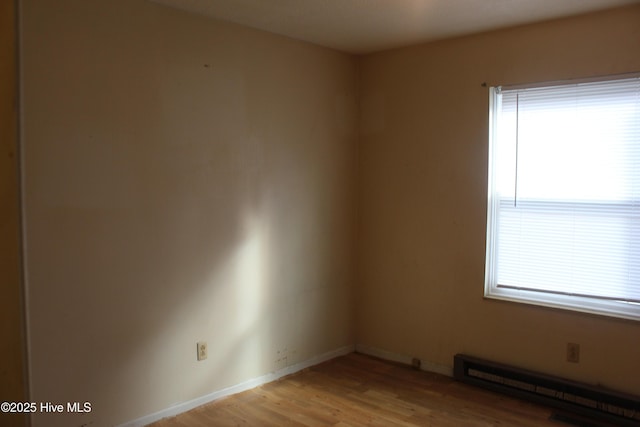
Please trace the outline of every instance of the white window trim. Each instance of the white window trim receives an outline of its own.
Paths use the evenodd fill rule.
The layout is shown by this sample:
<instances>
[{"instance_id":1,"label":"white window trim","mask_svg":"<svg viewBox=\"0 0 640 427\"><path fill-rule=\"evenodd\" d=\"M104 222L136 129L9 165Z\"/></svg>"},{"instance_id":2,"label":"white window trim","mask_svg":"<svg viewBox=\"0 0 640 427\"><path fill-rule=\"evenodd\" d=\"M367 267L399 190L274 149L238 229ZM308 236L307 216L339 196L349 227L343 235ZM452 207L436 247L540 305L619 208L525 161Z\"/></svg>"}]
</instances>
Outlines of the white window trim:
<instances>
[{"instance_id":1,"label":"white window trim","mask_svg":"<svg viewBox=\"0 0 640 427\"><path fill-rule=\"evenodd\" d=\"M540 291L492 286L496 282L493 259L490 255L495 253L496 217L497 210L494 205L497 201L492 199L494 194L493 188L495 184L492 170L495 162L494 132L496 132L496 121L495 108L498 101L497 92L498 88L491 87L489 93L489 139L487 221L484 294L485 298L528 304L620 318L635 320L640 320L640 304L629 302L593 298L574 295L558 294ZM616 77L609 77L601 80L612 80ZM631 75L624 75L619 78L629 77ZM638 76L635 72L632 76Z\"/></svg>"}]
</instances>

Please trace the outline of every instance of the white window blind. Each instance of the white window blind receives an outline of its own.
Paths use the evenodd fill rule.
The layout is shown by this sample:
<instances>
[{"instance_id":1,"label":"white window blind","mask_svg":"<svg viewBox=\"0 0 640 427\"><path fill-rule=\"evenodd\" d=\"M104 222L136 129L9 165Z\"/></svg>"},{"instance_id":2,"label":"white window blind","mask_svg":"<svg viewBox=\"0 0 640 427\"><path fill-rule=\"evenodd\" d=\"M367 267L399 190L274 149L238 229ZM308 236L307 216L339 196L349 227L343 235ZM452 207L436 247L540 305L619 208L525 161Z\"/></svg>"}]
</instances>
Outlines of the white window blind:
<instances>
[{"instance_id":1,"label":"white window blind","mask_svg":"<svg viewBox=\"0 0 640 427\"><path fill-rule=\"evenodd\" d=\"M488 214L486 295L640 319L640 77L615 80L513 89L492 88L489 199Z\"/></svg>"}]
</instances>

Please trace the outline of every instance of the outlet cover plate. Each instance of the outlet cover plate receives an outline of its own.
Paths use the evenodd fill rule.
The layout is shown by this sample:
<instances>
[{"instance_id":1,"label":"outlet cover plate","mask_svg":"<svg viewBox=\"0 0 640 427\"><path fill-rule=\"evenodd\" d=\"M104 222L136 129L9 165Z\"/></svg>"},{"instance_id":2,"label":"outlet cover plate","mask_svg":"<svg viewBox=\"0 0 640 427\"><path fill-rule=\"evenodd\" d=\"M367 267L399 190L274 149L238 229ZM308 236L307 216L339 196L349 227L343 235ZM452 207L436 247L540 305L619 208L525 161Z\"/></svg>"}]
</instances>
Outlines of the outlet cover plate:
<instances>
[{"instance_id":1,"label":"outlet cover plate","mask_svg":"<svg viewBox=\"0 0 640 427\"><path fill-rule=\"evenodd\" d=\"M197 360L200 361L207 359L208 354L208 350L207 343L205 342L198 342L197 345Z\"/></svg>"}]
</instances>

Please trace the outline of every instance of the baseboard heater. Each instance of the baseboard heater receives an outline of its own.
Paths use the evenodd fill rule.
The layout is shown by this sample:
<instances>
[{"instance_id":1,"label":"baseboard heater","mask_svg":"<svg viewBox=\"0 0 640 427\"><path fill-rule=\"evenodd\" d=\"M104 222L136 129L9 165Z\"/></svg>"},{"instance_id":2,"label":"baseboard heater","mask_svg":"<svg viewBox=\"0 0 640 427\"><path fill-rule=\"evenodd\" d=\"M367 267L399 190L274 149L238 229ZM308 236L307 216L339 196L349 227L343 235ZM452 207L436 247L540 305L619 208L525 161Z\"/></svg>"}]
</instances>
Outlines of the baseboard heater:
<instances>
[{"instance_id":1,"label":"baseboard heater","mask_svg":"<svg viewBox=\"0 0 640 427\"><path fill-rule=\"evenodd\" d=\"M478 386L566 411L619 426L640 427L640 398L638 397L530 371L457 353L454 357L454 377L462 382ZM638 375L636 372L629 375Z\"/></svg>"}]
</instances>

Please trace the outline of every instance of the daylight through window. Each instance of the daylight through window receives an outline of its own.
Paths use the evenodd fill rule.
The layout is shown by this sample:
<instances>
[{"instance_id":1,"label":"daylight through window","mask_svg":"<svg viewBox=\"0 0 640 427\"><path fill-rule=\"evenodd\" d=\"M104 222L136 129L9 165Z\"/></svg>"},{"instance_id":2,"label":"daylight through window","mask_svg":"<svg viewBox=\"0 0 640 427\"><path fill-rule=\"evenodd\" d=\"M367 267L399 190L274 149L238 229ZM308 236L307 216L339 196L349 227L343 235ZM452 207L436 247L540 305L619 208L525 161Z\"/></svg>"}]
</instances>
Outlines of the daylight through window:
<instances>
[{"instance_id":1,"label":"daylight through window","mask_svg":"<svg viewBox=\"0 0 640 427\"><path fill-rule=\"evenodd\" d=\"M640 319L640 77L612 80L531 87L491 88L488 222L485 296L629 318Z\"/></svg>"}]
</instances>

